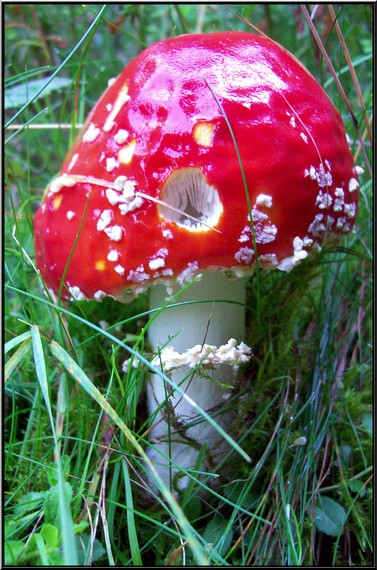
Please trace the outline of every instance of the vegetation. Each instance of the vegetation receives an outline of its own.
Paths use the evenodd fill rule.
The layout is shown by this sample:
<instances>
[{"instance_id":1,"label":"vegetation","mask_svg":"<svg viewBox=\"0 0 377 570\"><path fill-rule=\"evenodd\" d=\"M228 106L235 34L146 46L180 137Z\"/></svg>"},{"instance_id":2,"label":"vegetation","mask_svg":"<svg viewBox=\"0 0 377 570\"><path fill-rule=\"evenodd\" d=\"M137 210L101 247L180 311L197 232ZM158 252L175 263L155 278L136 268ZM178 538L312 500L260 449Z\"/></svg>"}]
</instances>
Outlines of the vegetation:
<instances>
[{"instance_id":1,"label":"vegetation","mask_svg":"<svg viewBox=\"0 0 377 570\"><path fill-rule=\"evenodd\" d=\"M312 33L305 12L298 5L260 4L34 4L4 4L5 122L4 327L5 333L4 466L5 564L10 565L122 565L126 566L201 565L282 565L365 566L373 564L372 511L372 180L371 176L372 58L372 4L311 5L312 21L332 65L331 71ZM122 308L113 300L55 305L46 294L35 268L32 220L48 182L54 177L81 123L108 83L142 48L157 40L184 33L236 29L250 31L248 21L293 52L324 86L344 119L356 163L363 168L357 227L338 246L304 262L289 274L277 271L251 276L248 291L248 344L253 347L253 362L241 372L240 386L232 401L238 412L237 441L252 459L251 465L234 455L227 458L231 473L215 488L194 479L177 501L167 488L162 497L156 497L145 479L142 458L147 426L143 389L148 373L146 365L122 371L122 363L133 351L149 358L143 337L148 315L145 295ZM336 79L341 83L345 97L339 91Z\"/></svg>"}]
</instances>

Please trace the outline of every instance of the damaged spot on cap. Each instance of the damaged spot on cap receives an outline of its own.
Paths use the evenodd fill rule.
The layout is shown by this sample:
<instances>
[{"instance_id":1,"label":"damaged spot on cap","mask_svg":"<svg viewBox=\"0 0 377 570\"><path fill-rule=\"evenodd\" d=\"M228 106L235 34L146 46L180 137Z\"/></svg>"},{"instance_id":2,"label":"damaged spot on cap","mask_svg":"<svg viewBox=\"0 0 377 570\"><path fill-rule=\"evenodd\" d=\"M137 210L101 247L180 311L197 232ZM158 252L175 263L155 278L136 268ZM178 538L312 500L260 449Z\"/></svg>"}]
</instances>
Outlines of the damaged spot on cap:
<instances>
[{"instance_id":1,"label":"damaged spot on cap","mask_svg":"<svg viewBox=\"0 0 377 570\"><path fill-rule=\"evenodd\" d=\"M125 165L129 165L131 163L134 153L136 145L136 141L137 140L133 139L128 144L120 149L118 153L118 158L121 163Z\"/></svg>"},{"instance_id":2,"label":"damaged spot on cap","mask_svg":"<svg viewBox=\"0 0 377 570\"><path fill-rule=\"evenodd\" d=\"M202 172L199 168L188 168L177 170L170 174L163 187L161 194L161 203L158 204L158 212L161 217L167 220L175 223L179 226L193 232L198 231L206 231L216 227L219 222L223 212L223 208L216 188L208 184Z\"/></svg>"},{"instance_id":3,"label":"damaged spot on cap","mask_svg":"<svg viewBox=\"0 0 377 570\"><path fill-rule=\"evenodd\" d=\"M211 147L213 142L214 125L210 123L204 122L198 122L194 127L193 132L193 136L198 145L205 147Z\"/></svg>"},{"instance_id":4,"label":"damaged spot on cap","mask_svg":"<svg viewBox=\"0 0 377 570\"><path fill-rule=\"evenodd\" d=\"M104 271L106 267L106 264L104 260L97 260L95 263L95 269L99 271Z\"/></svg>"},{"instance_id":5,"label":"damaged spot on cap","mask_svg":"<svg viewBox=\"0 0 377 570\"><path fill-rule=\"evenodd\" d=\"M59 195L53 198L52 203L52 208L55 210L57 210L60 206L62 202L63 198L62 194Z\"/></svg>"}]
</instances>

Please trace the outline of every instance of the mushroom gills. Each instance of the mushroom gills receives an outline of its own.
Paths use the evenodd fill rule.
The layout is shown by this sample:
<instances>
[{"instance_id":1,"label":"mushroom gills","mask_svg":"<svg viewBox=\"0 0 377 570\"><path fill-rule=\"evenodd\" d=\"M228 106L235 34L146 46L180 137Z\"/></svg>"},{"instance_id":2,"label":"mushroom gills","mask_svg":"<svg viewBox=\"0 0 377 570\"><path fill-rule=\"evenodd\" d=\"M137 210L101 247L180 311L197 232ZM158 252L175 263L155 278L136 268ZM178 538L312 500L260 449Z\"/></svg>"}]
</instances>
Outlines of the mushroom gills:
<instances>
[{"instance_id":1,"label":"mushroom gills","mask_svg":"<svg viewBox=\"0 0 377 570\"><path fill-rule=\"evenodd\" d=\"M158 204L158 212L161 217L191 231L208 231L215 227L219 222L223 211L223 207L216 188L208 184L204 175L199 168L182 168L171 173L165 183L160 196L161 203Z\"/></svg>"}]
</instances>

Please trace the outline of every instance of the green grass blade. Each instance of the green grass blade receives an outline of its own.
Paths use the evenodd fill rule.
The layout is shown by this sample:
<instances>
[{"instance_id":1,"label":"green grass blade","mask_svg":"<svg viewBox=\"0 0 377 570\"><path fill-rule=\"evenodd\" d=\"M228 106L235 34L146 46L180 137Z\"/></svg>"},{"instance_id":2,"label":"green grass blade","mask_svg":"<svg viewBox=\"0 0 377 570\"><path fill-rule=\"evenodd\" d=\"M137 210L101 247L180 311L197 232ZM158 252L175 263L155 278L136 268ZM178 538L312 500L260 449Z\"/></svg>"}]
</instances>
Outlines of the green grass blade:
<instances>
[{"instance_id":1,"label":"green grass blade","mask_svg":"<svg viewBox=\"0 0 377 570\"><path fill-rule=\"evenodd\" d=\"M23 342L31 337L31 331L27 331L24 333L19 335L15 338L7 342L4 346L4 352L5 354L19 344Z\"/></svg>"},{"instance_id":2,"label":"green grass blade","mask_svg":"<svg viewBox=\"0 0 377 570\"><path fill-rule=\"evenodd\" d=\"M30 349L30 340L27 338L10 358L6 363L4 369L4 381L7 382L13 372L28 353Z\"/></svg>"},{"instance_id":3,"label":"green grass blade","mask_svg":"<svg viewBox=\"0 0 377 570\"><path fill-rule=\"evenodd\" d=\"M122 460L122 465L125 484L126 499L127 507L127 527L129 543L133 562L134 566L142 566L142 559L141 557L138 539L135 521L133 503L132 489L129 474L128 466L126 460Z\"/></svg>"},{"instance_id":4,"label":"green grass blade","mask_svg":"<svg viewBox=\"0 0 377 570\"><path fill-rule=\"evenodd\" d=\"M48 385L45 360L44 355L42 343L39 330L37 326L33 325L31 329L33 353L36 371L37 376L42 393L46 406L50 421L54 437L55 435L55 428L52 413Z\"/></svg>"},{"instance_id":5,"label":"green grass blade","mask_svg":"<svg viewBox=\"0 0 377 570\"><path fill-rule=\"evenodd\" d=\"M65 565L73 566L78 564L77 554L73 529L73 522L69 505L67 501L65 490L65 482L60 457L59 449L52 412L46 370L46 366L41 338L39 330L37 326L33 325L31 330L33 351L37 376L46 406L55 443L55 454L58 474L59 494L59 501L61 522L63 554Z\"/></svg>"}]
</instances>

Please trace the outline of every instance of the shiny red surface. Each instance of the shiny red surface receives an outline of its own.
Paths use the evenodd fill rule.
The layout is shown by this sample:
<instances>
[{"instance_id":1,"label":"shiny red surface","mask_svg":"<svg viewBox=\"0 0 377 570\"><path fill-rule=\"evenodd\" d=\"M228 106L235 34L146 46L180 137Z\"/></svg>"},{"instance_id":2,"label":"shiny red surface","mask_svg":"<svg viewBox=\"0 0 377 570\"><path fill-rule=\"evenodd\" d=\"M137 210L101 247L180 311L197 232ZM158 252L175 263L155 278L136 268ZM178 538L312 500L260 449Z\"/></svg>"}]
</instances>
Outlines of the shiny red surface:
<instances>
[{"instance_id":1,"label":"shiny red surface","mask_svg":"<svg viewBox=\"0 0 377 570\"><path fill-rule=\"evenodd\" d=\"M86 126L68 153L59 173L90 176L113 182L120 174L137 183L136 189L158 199L165 181L174 170L190 167L200 168L211 186L216 187L224 208L217 230L193 233L159 217L155 203L145 200L140 208L122 216L116 206L110 206L103 187L87 183L78 183L53 194L47 193L35 217L35 240L37 264L48 286L57 292L69 258L72 253L65 279L68 286L75 286L90 299L98 289L116 297L134 284L133 274L141 265L152 280L162 278L161 272L149 269L149 261L159 256L161 249L168 248L164 266L178 274L194 263L202 270L212 266L232 268L239 264L235 256L243 245L252 246L238 241L247 223L248 207L237 153L226 121L218 105L220 101L236 140L246 178L251 207L255 206L259 194L272 196L272 207L258 209L268 215L268 224L277 227L276 239L267 243L257 242L258 256L274 253L278 263L292 255L294 237L308 237L319 243L325 235L312 236L309 229L316 215L321 214L335 218L330 231L343 234L353 225L354 218L348 220L348 226L336 228L336 221L345 212L333 210L335 189L342 189L345 203L357 204L357 192L348 192L349 181L355 177L353 160L346 141L343 123L337 111L320 85L294 57L275 42L249 33L224 32L204 35L186 35L156 43L145 50L128 65L104 93L87 119ZM106 169L106 159L116 159L121 146L113 137L119 129L126 129L137 144L130 164L120 164L109 173ZM318 169L325 162L331 166L332 183L322 190L332 196L333 204L328 208L318 210L319 183L306 174L311 167ZM114 215L112 223L123 227L122 241L114 242L103 232L96 229L98 213L113 207ZM129 99L121 108L109 133L103 127L120 90L127 83ZM194 125L206 121L214 126L212 146L199 145L193 135ZM90 123L101 131L94 142L82 141L82 135ZM108 261L107 254L114 249L120 252L118 263ZM170 228L174 239L166 239L161 232ZM119 263L125 269L121 276L113 268ZM57 196L62 196L59 208L54 206ZM68 210L76 215L67 220ZM105 267L97 268L101 260Z\"/></svg>"}]
</instances>

